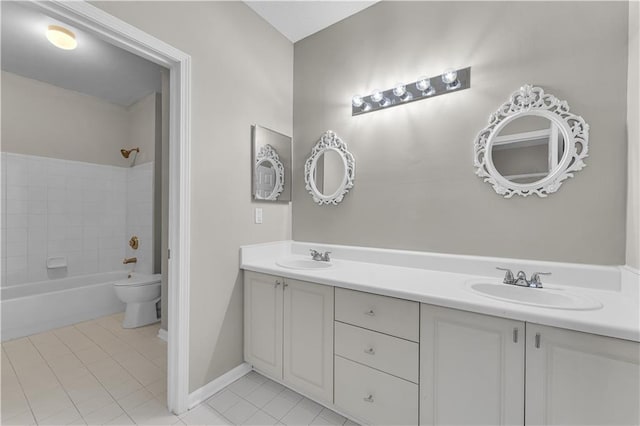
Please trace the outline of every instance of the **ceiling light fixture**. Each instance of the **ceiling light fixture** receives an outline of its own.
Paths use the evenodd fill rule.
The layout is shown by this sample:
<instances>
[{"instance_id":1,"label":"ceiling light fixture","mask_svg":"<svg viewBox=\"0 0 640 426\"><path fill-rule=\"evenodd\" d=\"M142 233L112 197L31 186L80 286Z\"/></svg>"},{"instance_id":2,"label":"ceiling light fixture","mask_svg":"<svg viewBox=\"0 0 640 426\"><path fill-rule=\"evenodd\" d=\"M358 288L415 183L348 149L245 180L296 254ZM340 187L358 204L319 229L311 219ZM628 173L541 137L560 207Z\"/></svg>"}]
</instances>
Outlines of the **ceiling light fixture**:
<instances>
[{"instance_id":1,"label":"ceiling light fixture","mask_svg":"<svg viewBox=\"0 0 640 426\"><path fill-rule=\"evenodd\" d=\"M56 25L49 25L46 34L47 39L55 46L61 49L66 50L74 50L77 46L77 42L74 33L66 28Z\"/></svg>"}]
</instances>

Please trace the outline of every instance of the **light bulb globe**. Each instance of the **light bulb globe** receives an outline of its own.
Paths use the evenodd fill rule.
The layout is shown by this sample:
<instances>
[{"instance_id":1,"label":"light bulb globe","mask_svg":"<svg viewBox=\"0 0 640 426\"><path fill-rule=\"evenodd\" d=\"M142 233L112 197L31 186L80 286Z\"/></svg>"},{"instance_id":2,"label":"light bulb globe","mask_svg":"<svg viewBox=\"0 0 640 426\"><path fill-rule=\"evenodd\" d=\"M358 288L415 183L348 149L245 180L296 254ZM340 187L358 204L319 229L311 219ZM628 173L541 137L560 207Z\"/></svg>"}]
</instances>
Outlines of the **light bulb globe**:
<instances>
[{"instance_id":1,"label":"light bulb globe","mask_svg":"<svg viewBox=\"0 0 640 426\"><path fill-rule=\"evenodd\" d=\"M449 68L451 69L446 69L442 74L442 81L447 84L453 84L457 79L457 71L453 69Z\"/></svg>"},{"instance_id":2,"label":"light bulb globe","mask_svg":"<svg viewBox=\"0 0 640 426\"><path fill-rule=\"evenodd\" d=\"M406 86L402 83L397 83L394 88L393 91L394 95L401 98L407 93L406 88Z\"/></svg>"},{"instance_id":3,"label":"light bulb globe","mask_svg":"<svg viewBox=\"0 0 640 426\"><path fill-rule=\"evenodd\" d=\"M376 102L381 102L384 97L384 95L382 91L378 89L375 89L371 95L371 99Z\"/></svg>"}]
</instances>

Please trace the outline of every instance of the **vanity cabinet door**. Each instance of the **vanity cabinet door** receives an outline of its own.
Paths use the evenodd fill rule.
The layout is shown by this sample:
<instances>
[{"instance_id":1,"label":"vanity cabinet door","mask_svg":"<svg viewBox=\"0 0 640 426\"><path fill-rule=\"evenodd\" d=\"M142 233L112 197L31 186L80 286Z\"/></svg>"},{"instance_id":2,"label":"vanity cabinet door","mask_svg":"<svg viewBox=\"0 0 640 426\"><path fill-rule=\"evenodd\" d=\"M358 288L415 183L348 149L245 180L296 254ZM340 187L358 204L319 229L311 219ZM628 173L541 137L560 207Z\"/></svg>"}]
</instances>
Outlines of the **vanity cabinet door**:
<instances>
[{"instance_id":1,"label":"vanity cabinet door","mask_svg":"<svg viewBox=\"0 0 640 426\"><path fill-rule=\"evenodd\" d=\"M421 304L420 374L420 425L522 425L524 421L524 323L516 321L451 309Z\"/></svg>"},{"instance_id":2,"label":"vanity cabinet door","mask_svg":"<svg viewBox=\"0 0 640 426\"><path fill-rule=\"evenodd\" d=\"M284 295L284 381L305 393L326 402L333 402L333 349L334 288L330 286L285 279Z\"/></svg>"},{"instance_id":3,"label":"vanity cabinet door","mask_svg":"<svg viewBox=\"0 0 640 426\"><path fill-rule=\"evenodd\" d=\"M245 361L251 364L257 369L277 379L282 379L283 311L283 278L246 271L244 275L244 353Z\"/></svg>"},{"instance_id":4,"label":"vanity cabinet door","mask_svg":"<svg viewBox=\"0 0 640 426\"><path fill-rule=\"evenodd\" d=\"M635 425L640 424L640 343L527 323L526 368L526 425Z\"/></svg>"}]
</instances>

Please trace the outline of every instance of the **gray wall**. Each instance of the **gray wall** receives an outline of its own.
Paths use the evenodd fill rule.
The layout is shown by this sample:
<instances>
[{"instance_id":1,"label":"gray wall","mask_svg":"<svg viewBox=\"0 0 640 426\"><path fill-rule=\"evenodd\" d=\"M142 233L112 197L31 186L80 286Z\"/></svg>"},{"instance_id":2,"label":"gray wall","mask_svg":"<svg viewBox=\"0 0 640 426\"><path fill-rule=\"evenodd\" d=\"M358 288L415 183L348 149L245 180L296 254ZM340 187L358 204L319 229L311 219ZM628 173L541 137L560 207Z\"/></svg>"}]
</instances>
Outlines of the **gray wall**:
<instances>
[{"instance_id":1,"label":"gray wall","mask_svg":"<svg viewBox=\"0 0 640 426\"><path fill-rule=\"evenodd\" d=\"M292 114L293 47L291 43L241 2L99 2L93 4L192 56L192 76L191 229L190 361L189 390L194 391L243 362L242 277L239 268L239 245L290 238L291 220L289 204L259 203L264 211L264 225L253 225L253 209L256 205L251 200L251 124L256 123L291 135Z\"/></svg>"},{"instance_id":2,"label":"gray wall","mask_svg":"<svg viewBox=\"0 0 640 426\"><path fill-rule=\"evenodd\" d=\"M14 153L125 167L131 166L133 157L124 160L119 149L137 146L142 149L135 159L136 166L154 160L155 93L150 94L127 107L114 104L99 98L63 88L8 72L2 70L2 151Z\"/></svg>"},{"instance_id":3,"label":"gray wall","mask_svg":"<svg viewBox=\"0 0 640 426\"><path fill-rule=\"evenodd\" d=\"M639 29L640 19L640 3L632 0L629 4L629 53L627 113L628 135L628 165L629 169L628 180L627 231L627 241L626 264L640 270L640 146L640 130L639 126L640 108L639 104L640 92L640 75L639 71L640 55Z\"/></svg>"},{"instance_id":4,"label":"gray wall","mask_svg":"<svg viewBox=\"0 0 640 426\"><path fill-rule=\"evenodd\" d=\"M628 5L624 2L382 2L295 44L294 91L294 147L293 236L295 240L452 253L600 264L621 264L625 262L626 132ZM532 83L569 102L573 111L583 116L591 126L588 165L552 196L504 199L473 173L473 142L477 132L485 126L489 116L523 83ZM345 139L357 162L355 186L339 206L316 206L304 188L303 165L316 141L329 128ZM438 75L444 68L472 66L472 89L352 118L350 100L353 94L368 94L374 88L389 88L399 81L411 82L421 75Z\"/></svg>"}]
</instances>

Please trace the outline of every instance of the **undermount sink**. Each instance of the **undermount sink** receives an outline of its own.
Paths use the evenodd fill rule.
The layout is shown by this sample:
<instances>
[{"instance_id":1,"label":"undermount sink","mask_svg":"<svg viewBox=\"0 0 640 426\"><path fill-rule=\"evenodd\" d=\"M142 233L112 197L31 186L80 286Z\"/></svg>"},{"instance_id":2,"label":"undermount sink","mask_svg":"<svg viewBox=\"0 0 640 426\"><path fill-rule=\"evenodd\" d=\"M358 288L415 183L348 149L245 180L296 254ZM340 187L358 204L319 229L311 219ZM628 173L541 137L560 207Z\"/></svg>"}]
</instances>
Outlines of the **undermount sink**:
<instances>
[{"instance_id":1,"label":"undermount sink","mask_svg":"<svg viewBox=\"0 0 640 426\"><path fill-rule=\"evenodd\" d=\"M332 268L334 265L330 262L320 261L316 261L311 259L300 257L288 257L276 261L277 265L285 268L303 270L318 270Z\"/></svg>"},{"instance_id":2,"label":"undermount sink","mask_svg":"<svg viewBox=\"0 0 640 426\"><path fill-rule=\"evenodd\" d=\"M475 281L468 284L468 289L477 294L494 299L520 304L555 309L578 310L593 310L600 309L603 305L599 302L587 297L559 289L543 288L531 288L499 283L492 283Z\"/></svg>"}]
</instances>

